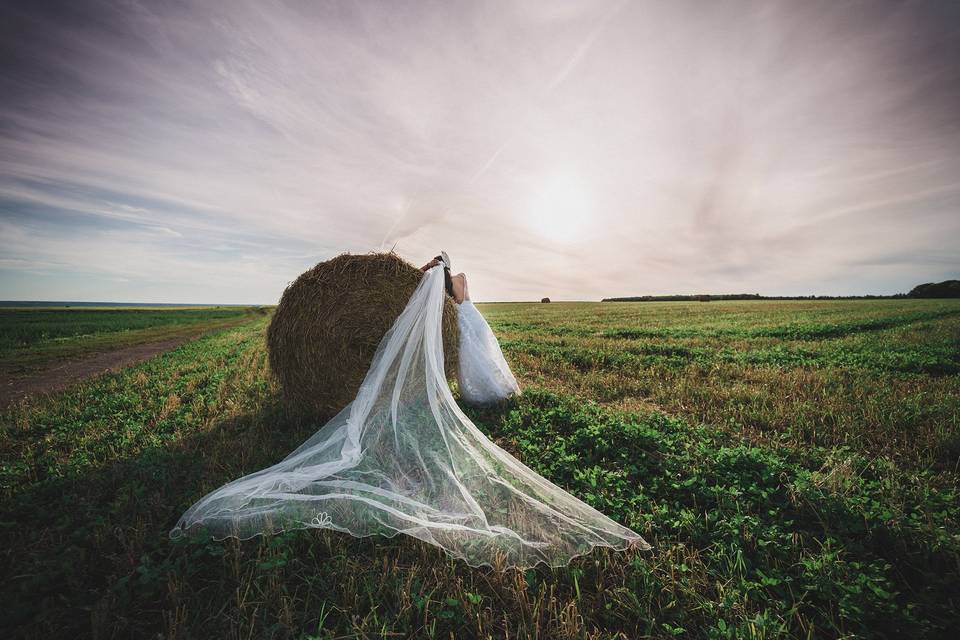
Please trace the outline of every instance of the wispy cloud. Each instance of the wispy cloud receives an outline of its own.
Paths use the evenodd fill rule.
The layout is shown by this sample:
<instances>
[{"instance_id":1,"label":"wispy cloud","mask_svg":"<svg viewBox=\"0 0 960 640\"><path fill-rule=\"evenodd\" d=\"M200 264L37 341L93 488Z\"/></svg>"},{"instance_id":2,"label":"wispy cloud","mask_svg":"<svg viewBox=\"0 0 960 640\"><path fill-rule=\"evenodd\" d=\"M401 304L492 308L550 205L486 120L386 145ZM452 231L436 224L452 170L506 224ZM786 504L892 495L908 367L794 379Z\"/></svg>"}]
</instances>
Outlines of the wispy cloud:
<instances>
[{"instance_id":1,"label":"wispy cloud","mask_svg":"<svg viewBox=\"0 0 960 640\"><path fill-rule=\"evenodd\" d=\"M892 292L960 271L960 251L948 239L960 235L960 41L957 3L840 3L560 2L296 3L277 0L164 3L103 2L6 3L0 42L0 298L79 298L201 302L272 302L302 269L342 251L361 252L394 246L416 263L447 249L479 299L596 298L615 294L720 291L804 293ZM572 175L585 193L582 220L536 216L543 190ZM572 225L573 233L554 233L556 225Z\"/></svg>"}]
</instances>

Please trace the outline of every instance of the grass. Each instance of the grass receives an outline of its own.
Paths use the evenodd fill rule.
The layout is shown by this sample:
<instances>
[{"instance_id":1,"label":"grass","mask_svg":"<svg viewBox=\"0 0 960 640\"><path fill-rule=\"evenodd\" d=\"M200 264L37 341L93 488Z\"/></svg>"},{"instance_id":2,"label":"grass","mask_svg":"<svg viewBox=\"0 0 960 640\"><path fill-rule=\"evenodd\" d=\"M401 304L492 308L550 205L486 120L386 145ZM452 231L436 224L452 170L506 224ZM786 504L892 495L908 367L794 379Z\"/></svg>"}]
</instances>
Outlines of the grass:
<instances>
[{"instance_id":1,"label":"grass","mask_svg":"<svg viewBox=\"0 0 960 640\"><path fill-rule=\"evenodd\" d=\"M268 310L258 307L133 308L0 308L0 376L9 378L30 375L58 361L78 358L95 353L151 342L191 336L203 330L220 328L248 321L251 316L265 314Z\"/></svg>"},{"instance_id":2,"label":"grass","mask_svg":"<svg viewBox=\"0 0 960 640\"><path fill-rule=\"evenodd\" d=\"M391 637L666 638L950 637L960 621L960 505L957 370L960 304L948 301L800 302L482 304L525 391L521 397L492 411L469 410L481 430L543 475L646 537L654 551L617 553L601 549L562 568L504 572L472 569L413 539L354 538L329 531L300 531L246 541L168 540L166 533L189 504L226 481L276 462L316 429L285 414L267 367L263 339L266 317L214 333L148 362L3 414L0 435L0 544L4 574L0 623L6 637L142 637L387 638Z\"/></svg>"},{"instance_id":3,"label":"grass","mask_svg":"<svg viewBox=\"0 0 960 640\"><path fill-rule=\"evenodd\" d=\"M960 377L960 304L956 301L888 301L652 303L553 303L541 306L490 305L484 309L511 363L522 369L528 381L565 393L571 392L622 408L652 407L753 438L753 442L851 447L867 455L887 455L916 468L934 467L956 472L960 463Z\"/></svg>"}]
</instances>

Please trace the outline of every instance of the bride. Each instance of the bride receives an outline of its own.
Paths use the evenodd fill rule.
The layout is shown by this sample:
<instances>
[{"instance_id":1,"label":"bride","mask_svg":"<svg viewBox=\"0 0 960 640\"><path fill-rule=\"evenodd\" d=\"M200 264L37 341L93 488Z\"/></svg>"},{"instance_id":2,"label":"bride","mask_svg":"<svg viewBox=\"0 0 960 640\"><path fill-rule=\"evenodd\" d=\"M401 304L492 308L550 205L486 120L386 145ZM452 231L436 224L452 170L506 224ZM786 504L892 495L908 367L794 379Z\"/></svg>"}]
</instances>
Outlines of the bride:
<instances>
[{"instance_id":1,"label":"bride","mask_svg":"<svg viewBox=\"0 0 960 640\"><path fill-rule=\"evenodd\" d=\"M443 266L446 293L458 304L459 352L458 380L461 396L467 404L482 405L499 401L519 392L519 387L488 324L469 298L465 273L451 275L449 258L445 251L421 268L424 272L436 266Z\"/></svg>"},{"instance_id":2,"label":"bride","mask_svg":"<svg viewBox=\"0 0 960 640\"><path fill-rule=\"evenodd\" d=\"M204 531L215 539L248 537L294 529L327 528L357 536L406 534L434 545L472 566L529 567L541 563L558 567L598 546L650 548L640 535L624 527L529 469L486 437L457 405L444 374L441 323L444 300L449 293L458 304L460 389L463 401L487 405L519 392L519 388L486 321L470 301L465 274L450 275L450 258L444 252L422 268L425 274L400 315L382 339L355 399L278 464L235 480L205 496L187 510L170 532L171 538Z\"/></svg>"}]
</instances>

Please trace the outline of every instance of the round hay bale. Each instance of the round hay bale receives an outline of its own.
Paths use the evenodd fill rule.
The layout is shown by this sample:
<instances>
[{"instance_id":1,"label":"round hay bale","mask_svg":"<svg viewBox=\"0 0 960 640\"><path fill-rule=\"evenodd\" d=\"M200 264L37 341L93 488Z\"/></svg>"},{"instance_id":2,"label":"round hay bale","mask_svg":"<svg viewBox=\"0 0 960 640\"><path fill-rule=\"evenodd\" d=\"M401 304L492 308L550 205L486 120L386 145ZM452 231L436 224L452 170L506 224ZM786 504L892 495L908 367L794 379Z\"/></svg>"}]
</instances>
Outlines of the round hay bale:
<instances>
[{"instance_id":1,"label":"round hay bale","mask_svg":"<svg viewBox=\"0 0 960 640\"><path fill-rule=\"evenodd\" d=\"M267 342L270 366L280 383L285 404L298 413L320 418L331 417L354 399L382 338L402 311L424 274L417 268L392 253L372 253L364 255L343 254L321 263L302 274L285 289L267 331ZM447 295L444 307L442 325L446 372L449 379L457 375L458 329L455 302Z\"/></svg>"}]
</instances>

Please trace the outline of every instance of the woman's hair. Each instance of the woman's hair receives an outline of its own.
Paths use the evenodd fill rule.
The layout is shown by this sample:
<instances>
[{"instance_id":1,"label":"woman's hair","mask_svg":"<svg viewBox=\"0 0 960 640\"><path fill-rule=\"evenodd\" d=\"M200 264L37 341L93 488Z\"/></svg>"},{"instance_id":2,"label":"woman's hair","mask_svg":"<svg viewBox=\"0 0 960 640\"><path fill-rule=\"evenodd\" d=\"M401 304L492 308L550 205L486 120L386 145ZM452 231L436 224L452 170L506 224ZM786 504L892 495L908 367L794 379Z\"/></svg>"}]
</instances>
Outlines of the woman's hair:
<instances>
[{"instance_id":1,"label":"woman's hair","mask_svg":"<svg viewBox=\"0 0 960 640\"><path fill-rule=\"evenodd\" d=\"M444 263L441 255L437 255L434 259L444 265L445 288L448 295L455 298L454 293L453 285L450 273L450 269Z\"/></svg>"}]
</instances>

